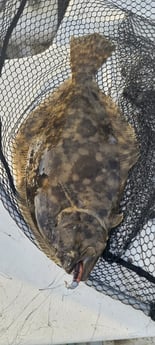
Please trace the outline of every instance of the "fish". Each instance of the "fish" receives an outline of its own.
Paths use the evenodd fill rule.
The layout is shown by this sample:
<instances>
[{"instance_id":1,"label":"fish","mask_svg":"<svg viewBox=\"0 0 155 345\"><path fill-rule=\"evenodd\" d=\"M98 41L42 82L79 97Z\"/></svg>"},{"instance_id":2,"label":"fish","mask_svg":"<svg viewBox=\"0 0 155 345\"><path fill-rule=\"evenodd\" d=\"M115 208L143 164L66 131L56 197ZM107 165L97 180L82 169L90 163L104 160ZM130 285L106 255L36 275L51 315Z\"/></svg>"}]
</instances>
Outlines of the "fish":
<instances>
[{"instance_id":1,"label":"fish","mask_svg":"<svg viewBox=\"0 0 155 345\"><path fill-rule=\"evenodd\" d=\"M123 213L119 213L119 204L128 176L129 171L137 161L139 154L138 144L134 128L128 123L115 102L99 88L95 77L98 71L115 50L114 44L102 34L95 33L70 38L70 55L71 77L67 79L49 95L33 110L28 115L26 119L19 128L15 137L13 147L13 172L17 191L20 196L18 202L21 214L33 233L40 249L53 261L68 273L73 275L73 282L69 288L74 288L82 281L86 281L94 266L106 247L111 229L119 225L123 219Z\"/></svg>"}]
</instances>

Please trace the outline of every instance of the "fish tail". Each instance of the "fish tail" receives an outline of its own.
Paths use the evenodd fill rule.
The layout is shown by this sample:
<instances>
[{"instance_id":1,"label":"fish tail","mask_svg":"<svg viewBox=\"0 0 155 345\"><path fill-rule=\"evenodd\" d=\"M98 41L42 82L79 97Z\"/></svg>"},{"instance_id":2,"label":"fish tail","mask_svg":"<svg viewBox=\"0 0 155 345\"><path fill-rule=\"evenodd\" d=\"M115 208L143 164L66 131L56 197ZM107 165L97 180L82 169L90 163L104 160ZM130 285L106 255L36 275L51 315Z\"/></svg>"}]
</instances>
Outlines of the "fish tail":
<instances>
[{"instance_id":1,"label":"fish tail","mask_svg":"<svg viewBox=\"0 0 155 345\"><path fill-rule=\"evenodd\" d=\"M112 53L115 49L114 45L107 39L104 36L97 33L93 33L95 34L92 34L80 37L71 37L70 54L72 74L72 77L77 79L80 75L80 78L84 77L85 79L86 75L92 77L96 74L98 70L107 59L107 58L111 56Z\"/></svg>"}]
</instances>

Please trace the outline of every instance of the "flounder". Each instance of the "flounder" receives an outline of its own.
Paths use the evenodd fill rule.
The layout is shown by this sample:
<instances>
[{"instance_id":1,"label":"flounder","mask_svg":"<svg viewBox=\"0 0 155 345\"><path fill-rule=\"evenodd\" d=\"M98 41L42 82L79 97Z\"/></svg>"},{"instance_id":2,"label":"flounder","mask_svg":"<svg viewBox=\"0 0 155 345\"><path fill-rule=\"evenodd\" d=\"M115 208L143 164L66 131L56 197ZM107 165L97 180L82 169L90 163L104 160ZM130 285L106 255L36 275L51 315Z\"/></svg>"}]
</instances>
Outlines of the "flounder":
<instances>
[{"instance_id":1,"label":"flounder","mask_svg":"<svg viewBox=\"0 0 155 345\"><path fill-rule=\"evenodd\" d=\"M72 37L70 43L70 56L72 77L64 82L33 111L29 115L19 129L14 142L13 162L16 187L20 198L18 202L22 215L34 234L41 250L57 264L63 267L67 273L73 272L73 280L75 287L80 280L87 280L89 274L106 246L110 230L122 221L124 215L118 213L119 202L127 179L129 169L136 163L138 156L138 146L134 130L125 120L116 104L100 90L95 80L95 75L104 62L110 57L115 48L113 44L102 35L96 33L80 37Z\"/></svg>"}]
</instances>

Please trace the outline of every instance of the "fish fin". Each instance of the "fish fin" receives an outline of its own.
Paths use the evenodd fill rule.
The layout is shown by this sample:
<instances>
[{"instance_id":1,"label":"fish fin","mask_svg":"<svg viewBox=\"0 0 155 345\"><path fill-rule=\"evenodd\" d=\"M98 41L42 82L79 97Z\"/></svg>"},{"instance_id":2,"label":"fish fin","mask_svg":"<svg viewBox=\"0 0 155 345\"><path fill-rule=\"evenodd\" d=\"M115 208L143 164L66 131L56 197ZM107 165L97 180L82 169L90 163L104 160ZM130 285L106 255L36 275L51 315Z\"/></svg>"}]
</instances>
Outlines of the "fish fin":
<instances>
[{"instance_id":1,"label":"fish fin","mask_svg":"<svg viewBox=\"0 0 155 345\"><path fill-rule=\"evenodd\" d=\"M122 222L123 218L123 213L118 214L114 215L113 220L112 218L111 228L113 228L120 224Z\"/></svg>"},{"instance_id":2,"label":"fish fin","mask_svg":"<svg viewBox=\"0 0 155 345\"><path fill-rule=\"evenodd\" d=\"M92 77L96 74L98 70L107 59L109 57L110 57L115 48L111 41L107 39L102 35L97 33L92 34L80 37L71 37L70 52L71 65L72 73L72 78L77 80L79 77L79 80L87 77Z\"/></svg>"}]
</instances>

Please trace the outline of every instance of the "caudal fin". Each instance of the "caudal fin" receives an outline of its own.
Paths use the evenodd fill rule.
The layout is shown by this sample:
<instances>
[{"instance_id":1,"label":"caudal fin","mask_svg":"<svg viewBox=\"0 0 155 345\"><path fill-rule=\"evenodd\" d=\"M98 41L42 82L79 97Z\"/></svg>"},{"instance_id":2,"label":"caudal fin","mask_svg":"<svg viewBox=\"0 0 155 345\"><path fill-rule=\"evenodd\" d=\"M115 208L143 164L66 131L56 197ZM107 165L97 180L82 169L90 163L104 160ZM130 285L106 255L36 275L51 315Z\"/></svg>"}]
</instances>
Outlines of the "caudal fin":
<instances>
[{"instance_id":1,"label":"caudal fin","mask_svg":"<svg viewBox=\"0 0 155 345\"><path fill-rule=\"evenodd\" d=\"M115 46L107 39L102 35L97 33L93 33L95 34L92 34L80 37L73 37L71 38L70 51L70 56L72 73L72 77L76 79L80 76L80 78L88 76L89 77L91 77L96 74L98 70L107 59L107 58L111 56L112 52L115 50Z\"/></svg>"}]
</instances>

